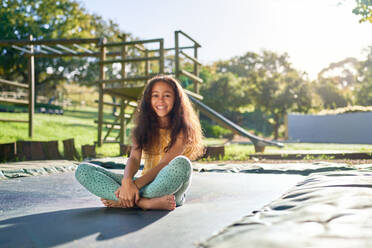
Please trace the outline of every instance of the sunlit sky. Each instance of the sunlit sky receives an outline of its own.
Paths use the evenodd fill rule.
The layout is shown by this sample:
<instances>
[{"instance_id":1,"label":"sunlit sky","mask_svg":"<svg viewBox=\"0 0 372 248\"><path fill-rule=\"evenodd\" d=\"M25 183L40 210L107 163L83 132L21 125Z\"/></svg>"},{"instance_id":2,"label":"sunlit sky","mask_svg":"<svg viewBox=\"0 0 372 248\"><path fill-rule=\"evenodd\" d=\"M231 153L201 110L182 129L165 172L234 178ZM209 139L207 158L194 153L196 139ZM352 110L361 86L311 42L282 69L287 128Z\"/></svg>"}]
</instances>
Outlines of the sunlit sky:
<instances>
[{"instance_id":1,"label":"sunlit sky","mask_svg":"<svg viewBox=\"0 0 372 248\"><path fill-rule=\"evenodd\" d=\"M142 39L165 38L165 47L174 47L174 30L182 30L199 42L202 46L199 52L199 57L202 62L207 64L217 60L226 59L244 54L249 51L258 52L265 48L280 53L287 52L294 67L302 71L306 71L311 79L316 78L317 73L331 63L339 61L348 57L365 58L367 54L362 51L372 44L372 23L358 23L359 17L351 13L355 3L353 0L210 0L79 0L89 12L99 14L106 20L111 19L118 23L122 30Z\"/></svg>"}]
</instances>

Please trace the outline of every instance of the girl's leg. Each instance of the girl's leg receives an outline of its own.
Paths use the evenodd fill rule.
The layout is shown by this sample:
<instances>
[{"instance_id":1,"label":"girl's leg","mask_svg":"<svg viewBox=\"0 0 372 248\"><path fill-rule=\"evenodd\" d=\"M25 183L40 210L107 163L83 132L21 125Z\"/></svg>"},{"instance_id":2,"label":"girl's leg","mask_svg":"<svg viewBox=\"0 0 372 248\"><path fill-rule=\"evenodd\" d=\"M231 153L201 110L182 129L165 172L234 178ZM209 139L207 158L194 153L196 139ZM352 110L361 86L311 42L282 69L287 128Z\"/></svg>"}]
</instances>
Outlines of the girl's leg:
<instances>
[{"instance_id":1,"label":"girl's leg","mask_svg":"<svg viewBox=\"0 0 372 248\"><path fill-rule=\"evenodd\" d=\"M160 171L154 181L142 188L140 192L142 197L149 198L156 198L161 196L175 194L176 205L179 206L183 205L185 198L185 193L190 185L191 181L192 170L192 166L190 161L187 157L183 156L177 156L166 166Z\"/></svg>"},{"instance_id":2,"label":"girl's leg","mask_svg":"<svg viewBox=\"0 0 372 248\"><path fill-rule=\"evenodd\" d=\"M85 187L88 191L97 196L109 200L118 201L118 200L114 193L121 185L121 181L124 176L111 172L106 169L93 164L87 163L80 163L75 173L75 176L79 183Z\"/></svg>"},{"instance_id":3,"label":"girl's leg","mask_svg":"<svg viewBox=\"0 0 372 248\"><path fill-rule=\"evenodd\" d=\"M123 207L116 197L114 193L118 187L120 187L123 175L119 175L111 172L106 169L93 164L87 163L81 163L78 167L75 173L77 180L89 191L95 195L105 199L101 199L102 203L107 207L116 207L121 208ZM173 210L175 207L175 199L173 195L166 195L161 197L155 198L141 198L138 206L144 209L154 209Z\"/></svg>"}]
</instances>

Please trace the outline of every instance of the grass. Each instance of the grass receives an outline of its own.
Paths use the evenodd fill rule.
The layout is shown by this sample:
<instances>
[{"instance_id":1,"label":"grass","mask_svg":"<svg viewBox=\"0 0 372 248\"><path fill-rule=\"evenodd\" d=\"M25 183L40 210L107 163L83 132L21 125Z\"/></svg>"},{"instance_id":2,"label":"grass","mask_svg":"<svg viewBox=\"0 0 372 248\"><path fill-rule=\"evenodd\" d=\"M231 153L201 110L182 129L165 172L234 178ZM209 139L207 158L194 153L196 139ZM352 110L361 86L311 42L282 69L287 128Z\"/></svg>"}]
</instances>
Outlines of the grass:
<instances>
[{"instance_id":1,"label":"grass","mask_svg":"<svg viewBox=\"0 0 372 248\"><path fill-rule=\"evenodd\" d=\"M71 138L74 138L76 147L79 152L81 151L81 146L87 144L93 144L97 139L97 126L94 122L97 117L96 109L90 109L89 108L82 110L68 110L62 115L35 114L34 119L34 128L33 132L34 136L31 140L28 136L28 123L0 122L0 143L14 142L18 140L24 140L45 141L56 140L60 141ZM97 152L105 155L106 156L119 156L119 144L106 144L100 148L97 148ZM0 118L8 119L27 120L28 116L27 113L0 113ZM105 120L114 119L107 113L105 113ZM62 142L59 142L59 150L63 152L63 146ZM118 135L118 130L114 130L112 136Z\"/></svg>"},{"instance_id":2,"label":"grass","mask_svg":"<svg viewBox=\"0 0 372 248\"><path fill-rule=\"evenodd\" d=\"M74 138L76 147L79 152L81 151L81 146L85 144L93 144L97 139L97 126L94 122L97 117L97 109L84 107L84 109L76 110L65 110L64 115L35 114L34 121L34 136L31 140L28 136L28 125L25 123L18 123L0 122L0 143L14 142L18 140L24 140L45 141L56 140L60 141L59 146L60 151L63 151L63 145L61 141L65 139ZM284 148L270 147L266 147L265 153L310 153L332 152L336 151L341 152L372 152L372 145L338 144L293 143L288 143ZM248 156L255 153L253 145L232 144L225 146L225 157L221 160L247 160ZM107 156L119 156L119 144L106 144L97 149L97 153ZM7 119L27 120L27 113L0 113L0 118ZM227 139L220 139L206 138L204 141L205 145L222 145ZM105 114L105 120L114 119L107 111ZM118 130L114 130L110 136L114 137L118 134Z\"/></svg>"},{"instance_id":3,"label":"grass","mask_svg":"<svg viewBox=\"0 0 372 248\"><path fill-rule=\"evenodd\" d=\"M264 154L283 154L283 158L285 159L285 155L288 154L303 153L308 154L308 159L312 158L312 153L323 153L362 152L372 153L372 145L356 144L325 144L303 143L292 143L290 144L285 144L285 148L270 147L266 147ZM245 160L251 155L255 153L253 145L243 145L233 144L225 147L225 156L222 160ZM328 159L332 159L332 155L326 158Z\"/></svg>"}]
</instances>

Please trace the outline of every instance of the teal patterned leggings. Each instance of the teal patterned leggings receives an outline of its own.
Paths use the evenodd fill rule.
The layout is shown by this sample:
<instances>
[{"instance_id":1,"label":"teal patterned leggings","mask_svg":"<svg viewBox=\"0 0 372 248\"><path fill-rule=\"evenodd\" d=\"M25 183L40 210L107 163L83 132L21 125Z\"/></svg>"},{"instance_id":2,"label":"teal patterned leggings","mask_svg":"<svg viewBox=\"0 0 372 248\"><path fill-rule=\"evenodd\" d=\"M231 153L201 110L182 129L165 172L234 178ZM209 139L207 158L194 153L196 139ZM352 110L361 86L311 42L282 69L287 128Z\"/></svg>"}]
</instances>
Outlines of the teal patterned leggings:
<instances>
[{"instance_id":1,"label":"teal patterned leggings","mask_svg":"<svg viewBox=\"0 0 372 248\"><path fill-rule=\"evenodd\" d=\"M192 167L190 160L184 156L176 156L168 165L161 169L156 177L152 182L140 189L140 196L146 198L153 198L171 194L175 195L176 203L177 207L183 205L185 198L185 194L191 183ZM114 173L102 167L85 162L83 162L78 167L75 173L75 176L79 183L85 187L90 192L99 197L110 200L118 200L114 193L121 185L123 175Z\"/></svg>"}]
</instances>

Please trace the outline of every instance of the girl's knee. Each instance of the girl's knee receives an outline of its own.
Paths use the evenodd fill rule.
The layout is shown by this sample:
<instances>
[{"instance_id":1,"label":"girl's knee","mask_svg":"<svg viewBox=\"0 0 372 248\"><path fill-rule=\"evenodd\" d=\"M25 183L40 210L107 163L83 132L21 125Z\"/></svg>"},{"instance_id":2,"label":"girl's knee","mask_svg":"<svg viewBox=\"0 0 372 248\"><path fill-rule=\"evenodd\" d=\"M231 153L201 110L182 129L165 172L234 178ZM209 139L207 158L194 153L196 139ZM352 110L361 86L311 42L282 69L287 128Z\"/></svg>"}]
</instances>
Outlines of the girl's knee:
<instances>
[{"instance_id":1,"label":"girl's knee","mask_svg":"<svg viewBox=\"0 0 372 248\"><path fill-rule=\"evenodd\" d=\"M80 163L75 172L75 177L80 183L84 181L88 178L89 178L89 171L93 168L89 168L91 167L91 165L83 163Z\"/></svg>"},{"instance_id":2,"label":"girl's knee","mask_svg":"<svg viewBox=\"0 0 372 248\"><path fill-rule=\"evenodd\" d=\"M186 168L192 168L191 163L191 161L185 156L181 155L176 157L169 163L176 164L178 166L182 166Z\"/></svg>"},{"instance_id":3,"label":"girl's knee","mask_svg":"<svg viewBox=\"0 0 372 248\"><path fill-rule=\"evenodd\" d=\"M188 175L191 173L192 169L192 165L190 161L187 157L183 156L177 156L169 163L167 167L169 167L173 170L183 174L183 173L187 173L185 174Z\"/></svg>"}]
</instances>

